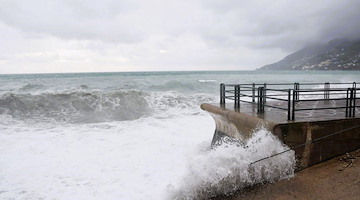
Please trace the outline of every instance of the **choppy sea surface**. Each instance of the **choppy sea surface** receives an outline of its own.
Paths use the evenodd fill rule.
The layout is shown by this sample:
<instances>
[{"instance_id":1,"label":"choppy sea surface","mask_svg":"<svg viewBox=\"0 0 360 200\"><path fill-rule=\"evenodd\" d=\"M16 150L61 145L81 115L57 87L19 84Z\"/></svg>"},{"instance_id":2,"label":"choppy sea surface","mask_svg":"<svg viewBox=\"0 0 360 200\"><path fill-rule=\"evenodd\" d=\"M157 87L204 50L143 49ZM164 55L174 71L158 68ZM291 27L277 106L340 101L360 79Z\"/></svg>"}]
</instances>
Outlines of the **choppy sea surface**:
<instances>
[{"instance_id":1,"label":"choppy sea surface","mask_svg":"<svg viewBox=\"0 0 360 200\"><path fill-rule=\"evenodd\" d=\"M261 129L254 133L254 136L243 145L225 144L214 149L209 148L216 125L210 115L200 109L200 103L219 102L219 83L332 82L359 82L360 72L328 71L324 72L264 71L204 71L202 72L145 72L50 74L0 75L0 199L155 199L206 199L217 195L230 194L239 189L258 183L292 177L294 172L293 165L295 160L293 151L250 166L251 162L287 149L279 140L270 133Z\"/></svg>"}]
</instances>

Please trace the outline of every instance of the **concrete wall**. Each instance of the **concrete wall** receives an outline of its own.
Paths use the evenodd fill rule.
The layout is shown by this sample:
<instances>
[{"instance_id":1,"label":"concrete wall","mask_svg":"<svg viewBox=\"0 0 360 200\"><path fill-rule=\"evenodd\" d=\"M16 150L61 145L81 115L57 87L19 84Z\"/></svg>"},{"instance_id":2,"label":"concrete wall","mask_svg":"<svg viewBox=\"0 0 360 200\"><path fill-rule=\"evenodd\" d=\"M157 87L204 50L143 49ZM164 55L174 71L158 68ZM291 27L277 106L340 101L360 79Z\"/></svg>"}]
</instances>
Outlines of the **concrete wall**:
<instances>
[{"instance_id":1,"label":"concrete wall","mask_svg":"<svg viewBox=\"0 0 360 200\"><path fill-rule=\"evenodd\" d=\"M298 161L298 168L305 168L332 158L360 148L360 126L360 118L350 118L348 119L343 119L322 121L302 122L285 123L276 125L272 131L276 135L287 145L292 148L300 145L306 143L305 146L294 149L296 153ZM358 127L347 131L342 131L353 127ZM325 136L327 138L320 139ZM335 134L337 132L341 133Z\"/></svg>"},{"instance_id":2,"label":"concrete wall","mask_svg":"<svg viewBox=\"0 0 360 200\"><path fill-rule=\"evenodd\" d=\"M360 118L354 118L333 120L321 121L297 122L279 123L255 117L251 115L226 109L221 107L209 104L202 104L201 108L209 112L214 119L216 124L216 128L212 144L213 145L223 137L225 136L242 141L248 139L252 134L254 130L260 127L266 128L277 136L287 145L292 148L302 145L301 147L294 149L296 153L298 169L304 168L360 148L360 127L355 128L317 141L316 140L322 137L353 127L360 125Z\"/></svg>"}]
</instances>

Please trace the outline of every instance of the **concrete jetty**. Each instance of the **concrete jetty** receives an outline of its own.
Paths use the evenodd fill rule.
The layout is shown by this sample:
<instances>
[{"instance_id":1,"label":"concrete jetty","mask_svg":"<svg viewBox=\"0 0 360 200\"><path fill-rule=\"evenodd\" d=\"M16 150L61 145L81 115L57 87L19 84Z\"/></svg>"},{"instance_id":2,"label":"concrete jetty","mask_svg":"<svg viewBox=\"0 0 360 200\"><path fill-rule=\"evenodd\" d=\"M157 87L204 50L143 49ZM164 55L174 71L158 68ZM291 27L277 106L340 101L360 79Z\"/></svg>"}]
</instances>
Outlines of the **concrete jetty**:
<instances>
[{"instance_id":1,"label":"concrete jetty","mask_svg":"<svg viewBox=\"0 0 360 200\"><path fill-rule=\"evenodd\" d=\"M288 89L289 98L286 97L284 101L275 101L270 98L266 100L265 92L261 92L255 95L255 99L261 97L263 106L259 108L259 102L249 102L241 103L240 96L252 96L237 93L236 84L233 90L226 90L233 95L228 97L239 101L232 103L226 103L222 98L219 104L202 104L201 108L209 113L215 119L216 128L213 139L212 146L225 137L241 141L248 139L257 128L266 128L279 138L285 144L294 149L297 160L297 170L302 169L346 153L360 148L360 118L355 116L360 116L359 110L357 105L360 105L360 99L356 98L356 93L351 96L345 93L345 97L306 100L303 98L295 97L294 93L301 93L300 88ZM289 115L292 115L288 109L278 109L287 107L295 112L297 108L296 120L289 120ZM226 98L225 92L221 91L221 97ZM326 91L329 91L326 85ZM351 112L348 110L351 106ZM294 107L295 109L289 108ZM304 99L304 101L299 100Z\"/></svg>"}]
</instances>

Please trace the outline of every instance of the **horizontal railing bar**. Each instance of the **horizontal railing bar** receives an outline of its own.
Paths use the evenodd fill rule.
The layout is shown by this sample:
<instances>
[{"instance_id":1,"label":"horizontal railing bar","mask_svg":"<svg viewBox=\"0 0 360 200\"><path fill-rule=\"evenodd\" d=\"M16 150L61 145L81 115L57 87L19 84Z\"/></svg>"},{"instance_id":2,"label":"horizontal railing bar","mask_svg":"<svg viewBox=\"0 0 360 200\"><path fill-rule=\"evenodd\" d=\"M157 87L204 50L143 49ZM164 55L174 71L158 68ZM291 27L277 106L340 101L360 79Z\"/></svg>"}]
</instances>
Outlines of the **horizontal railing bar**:
<instances>
[{"instance_id":1,"label":"horizontal railing bar","mask_svg":"<svg viewBox=\"0 0 360 200\"><path fill-rule=\"evenodd\" d=\"M241 89L241 92L246 91L253 91L251 90L245 90Z\"/></svg>"},{"instance_id":2,"label":"horizontal railing bar","mask_svg":"<svg viewBox=\"0 0 360 200\"><path fill-rule=\"evenodd\" d=\"M342 100L346 100L346 98L333 98L329 99L331 98L327 99L321 98L319 99L307 99L295 100L296 102L300 102L305 101L303 102L307 101L305 102L316 101L331 100L335 101ZM360 98L355 98L358 99Z\"/></svg>"},{"instance_id":3,"label":"horizontal railing bar","mask_svg":"<svg viewBox=\"0 0 360 200\"><path fill-rule=\"evenodd\" d=\"M304 89L296 90L294 91L301 92L320 92L320 91L322 92L327 91L331 92L332 91L346 91L349 89L347 88L338 88L334 89ZM360 88L352 88L355 90L360 90Z\"/></svg>"},{"instance_id":4,"label":"horizontal railing bar","mask_svg":"<svg viewBox=\"0 0 360 200\"><path fill-rule=\"evenodd\" d=\"M295 111L299 111L314 110L325 110L338 109L342 109L346 108L346 106L342 106L340 107L327 107L313 108L307 108L295 109Z\"/></svg>"},{"instance_id":5,"label":"horizontal railing bar","mask_svg":"<svg viewBox=\"0 0 360 200\"><path fill-rule=\"evenodd\" d=\"M287 110L287 108L283 108L269 105L265 104L264 105L265 107L269 107L283 110Z\"/></svg>"},{"instance_id":6,"label":"horizontal railing bar","mask_svg":"<svg viewBox=\"0 0 360 200\"><path fill-rule=\"evenodd\" d=\"M345 106L339 106L335 107L327 107L313 108L305 108L295 109L295 111L308 110L319 110L330 109L328 110L335 109L343 109L347 107ZM354 106L354 107L358 108L359 107L360 109L360 106Z\"/></svg>"},{"instance_id":7,"label":"horizontal railing bar","mask_svg":"<svg viewBox=\"0 0 360 200\"><path fill-rule=\"evenodd\" d=\"M252 89L254 87L248 87L239 85L241 86L238 87L243 88L251 88ZM255 88L257 89L256 86Z\"/></svg>"},{"instance_id":8,"label":"horizontal railing bar","mask_svg":"<svg viewBox=\"0 0 360 200\"><path fill-rule=\"evenodd\" d=\"M302 96L308 96L323 95L326 93L326 94L335 95L345 95L347 94L347 90L343 91L341 92L343 93L333 93L330 91L329 91L323 90L325 91L320 91L302 92L297 91L298 94ZM321 93L318 93L319 92Z\"/></svg>"},{"instance_id":9,"label":"horizontal railing bar","mask_svg":"<svg viewBox=\"0 0 360 200\"><path fill-rule=\"evenodd\" d=\"M283 99L271 97L266 96L268 97L265 98L272 99L282 101L286 101L287 103L288 99Z\"/></svg>"},{"instance_id":10,"label":"horizontal railing bar","mask_svg":"<svg viewBox=\"0 0 360 200\"><path fill-rule=\"evenodd\" d=\"M287 98L288 94L266 94L267 99L269 96L286 96Z\"/></svg>"},{"instance_id":11,"label":"horizontal railing bar","mask_svg":"<svg viewBox=\"0 0 360 200\"><path fill-rule=\"evenodd\" d=\"M264 88L264 90L271 91L285 92L288 92L290 90L288 89L274 89Z\"/></svg>"},{"instance_id":12,"label":"horizontal railing bar","mask_svg":"<svg viewBox=\"0 0 360 200\"><path fill-rule=\"evenodd\" d=\"M244 85L250 85L252 86L254 84L255 86L259 86L259 85L263 86L265 84L268 86L272 86L273 84L273 86L286 85L294 85L294 83L244 83L246 84L225 84L225 86L229 86ZM325 85L325 83L299 83L300 87L302 85ZM347 85L345 84L350 85L354 83L354 82L344 83L331 83L330 81L330 84L331 86L336 85ZM360 84L360 82L355 82L355 83L356 84Z\"/></svg>"},{"instance_id":13,"label":"horizontal railing bar","mask_svg":"<svg viewBox=\"0 0 360 200\"><path fill-rule=\"evenodd\" d=\"M340 85L349 84L353 84L354 82L350 83L335 83L329 82L330 85ZM301 85L311 85L313 84L320 85L318 84L322 85L325 83L298 83ZM355 82L357 84L360 84L360 82Z\"/></svg>"}]
</instances>

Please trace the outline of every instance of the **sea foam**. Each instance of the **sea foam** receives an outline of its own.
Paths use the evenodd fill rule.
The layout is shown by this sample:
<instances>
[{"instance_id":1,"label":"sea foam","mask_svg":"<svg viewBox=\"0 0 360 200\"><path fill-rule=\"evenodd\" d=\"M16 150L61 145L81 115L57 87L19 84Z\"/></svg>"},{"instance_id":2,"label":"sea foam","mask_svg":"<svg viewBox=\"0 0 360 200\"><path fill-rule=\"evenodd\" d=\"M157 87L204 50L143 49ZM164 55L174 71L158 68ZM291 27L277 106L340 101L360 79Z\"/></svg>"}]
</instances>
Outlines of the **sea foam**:
<instances>
[{"instance_id":1,"label":"sea foam","mask_svg":"<svg viewBox=\"0 0 360 200\"><path fill-rule=\"evenodd\" d=\"M224 143L214 149L210 150L206 148L198 151L190 160L186 174L180 182L174 185L169 185L170 194L169 199L207 199L221 195L230 195L243 189L250 186L261 183L272 182L281 179L294 177L294 172L295 160L294 151L289 151L280 155L255 163L254 162L260 159L265 158L288 149L288 147L283 144L270 132L264 129L256 131L251 139L242 144L236 143Z\"/></svg>"}]
</instances>

